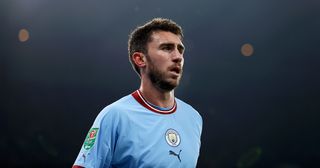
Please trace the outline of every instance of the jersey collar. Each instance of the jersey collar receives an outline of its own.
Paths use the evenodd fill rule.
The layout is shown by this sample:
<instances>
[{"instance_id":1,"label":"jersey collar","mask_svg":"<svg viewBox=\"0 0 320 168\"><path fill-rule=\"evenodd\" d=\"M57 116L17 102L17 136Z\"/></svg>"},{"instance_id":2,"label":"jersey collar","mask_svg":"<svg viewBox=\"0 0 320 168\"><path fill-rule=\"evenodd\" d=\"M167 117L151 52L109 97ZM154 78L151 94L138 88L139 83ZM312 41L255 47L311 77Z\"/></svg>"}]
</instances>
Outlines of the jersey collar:
<instances>
[{"instance_id":1,"label":"jersey collar","mask_svg":"<svg viewBox=\"0 0 320 168\"><path fill-rule=\"evenodd\" d=\"M162 114L170 114L175 112L177 108L176 102L174 99L174 103L173 107L167 110L161 110L154 107L144 98L140 91L141 90L137 90L131 94L135 99L138 102L143 106L148 109L154 112Z\"/></svg>"}]
</instances>

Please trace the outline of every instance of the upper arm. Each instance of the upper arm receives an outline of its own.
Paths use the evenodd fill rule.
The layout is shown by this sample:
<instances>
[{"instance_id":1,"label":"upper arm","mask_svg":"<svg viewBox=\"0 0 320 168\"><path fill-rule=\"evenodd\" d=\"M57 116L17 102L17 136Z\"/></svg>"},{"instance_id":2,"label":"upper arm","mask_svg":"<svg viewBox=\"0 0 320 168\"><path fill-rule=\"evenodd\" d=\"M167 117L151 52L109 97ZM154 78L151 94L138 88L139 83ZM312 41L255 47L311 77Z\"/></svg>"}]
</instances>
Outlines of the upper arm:
<instances>
[{"instance_id":1,"label":"upper arm","mask_svg":"<svg viewBox=\"0 0 320 168\"><path fill-rule=\"evenodd\" d=\"M113 155L113 151L116 139L116 117L112 111L105 111L103 110L97 117L94 123L87 134L84 142L79 153L74 165L75 168L84 167L109 167L111 163Z\"/></svg>"}]
</instances>

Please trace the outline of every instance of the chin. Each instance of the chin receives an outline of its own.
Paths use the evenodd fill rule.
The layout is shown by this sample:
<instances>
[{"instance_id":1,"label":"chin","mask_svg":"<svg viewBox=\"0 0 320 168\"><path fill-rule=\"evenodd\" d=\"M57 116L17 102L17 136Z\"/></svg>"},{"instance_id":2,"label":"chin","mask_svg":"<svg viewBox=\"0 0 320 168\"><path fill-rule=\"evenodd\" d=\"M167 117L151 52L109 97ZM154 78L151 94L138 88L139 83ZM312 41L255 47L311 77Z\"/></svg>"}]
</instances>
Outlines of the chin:
<instances>
[{"instance_id":1,"label":"chin","mask_svg":"<svg viewBox=\"0 0 320 168\"><path fill-rule=\"evenodd\" d=\"M175 89L179 84L179 81L177 80L173 80L175 81L170 81L162 82L161 88L162 90L171 91Z\"/></svg>"},{"instance_id":2,"label":"chin","mask_svg":"<svg viewBox=\"0 0 320 168\"><path fill-rule=\"evenodd\" d=\"M175 89L178 85L178 82L173 82L163 81L159 83L158 82L158 87L162 90L167 91L171 91Z\"/></svg>"}]
</instances>

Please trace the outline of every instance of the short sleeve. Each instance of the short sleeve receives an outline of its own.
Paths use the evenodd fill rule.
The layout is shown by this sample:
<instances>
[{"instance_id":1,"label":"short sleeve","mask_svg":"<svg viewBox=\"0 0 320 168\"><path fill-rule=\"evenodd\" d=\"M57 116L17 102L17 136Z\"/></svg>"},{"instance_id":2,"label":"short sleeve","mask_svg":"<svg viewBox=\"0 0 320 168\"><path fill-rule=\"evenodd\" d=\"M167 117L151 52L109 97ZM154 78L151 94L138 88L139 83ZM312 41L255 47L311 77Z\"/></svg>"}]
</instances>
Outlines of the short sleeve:
<instances>
[{"instance_id":1,"label":"short sleeve","mask_svg":"<svg viewBox=\"0 0 320 168\"><path fill-rule=\"evenodd\" d=\"M114 147L117 139L116 135L117 127L117 117L116 113L111 110L111 109L107 107L101 111L95 120L94 123L88 132L86 136L85 140L77 157L73 167L97 168L101 167L106 168L110 167L114 151Z\"/></svg>"}]
</instances>

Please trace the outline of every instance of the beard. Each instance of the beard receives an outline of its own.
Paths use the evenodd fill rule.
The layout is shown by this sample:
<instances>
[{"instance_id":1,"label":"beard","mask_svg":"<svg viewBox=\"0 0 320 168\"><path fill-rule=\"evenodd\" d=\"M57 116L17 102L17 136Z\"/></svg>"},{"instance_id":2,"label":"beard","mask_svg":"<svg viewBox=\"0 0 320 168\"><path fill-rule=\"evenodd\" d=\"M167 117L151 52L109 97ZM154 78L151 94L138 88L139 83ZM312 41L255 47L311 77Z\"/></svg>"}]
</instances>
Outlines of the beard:
<instances>
[{"instance_id":1,"label":"beard","mask_svg":"<svg viewBox=\"0 0 320 168\"><path fill-rule=\"evenodd\" d=\"M181 68L180 76L176 79L172 81L166 80L166 76L165 72L161 72L154 64L150 59L149 61L149 70L147 74L153 84L158 88L165 91L171 91L179 85L182 73L182 69Z\"/></svg>"}]
</instances>

